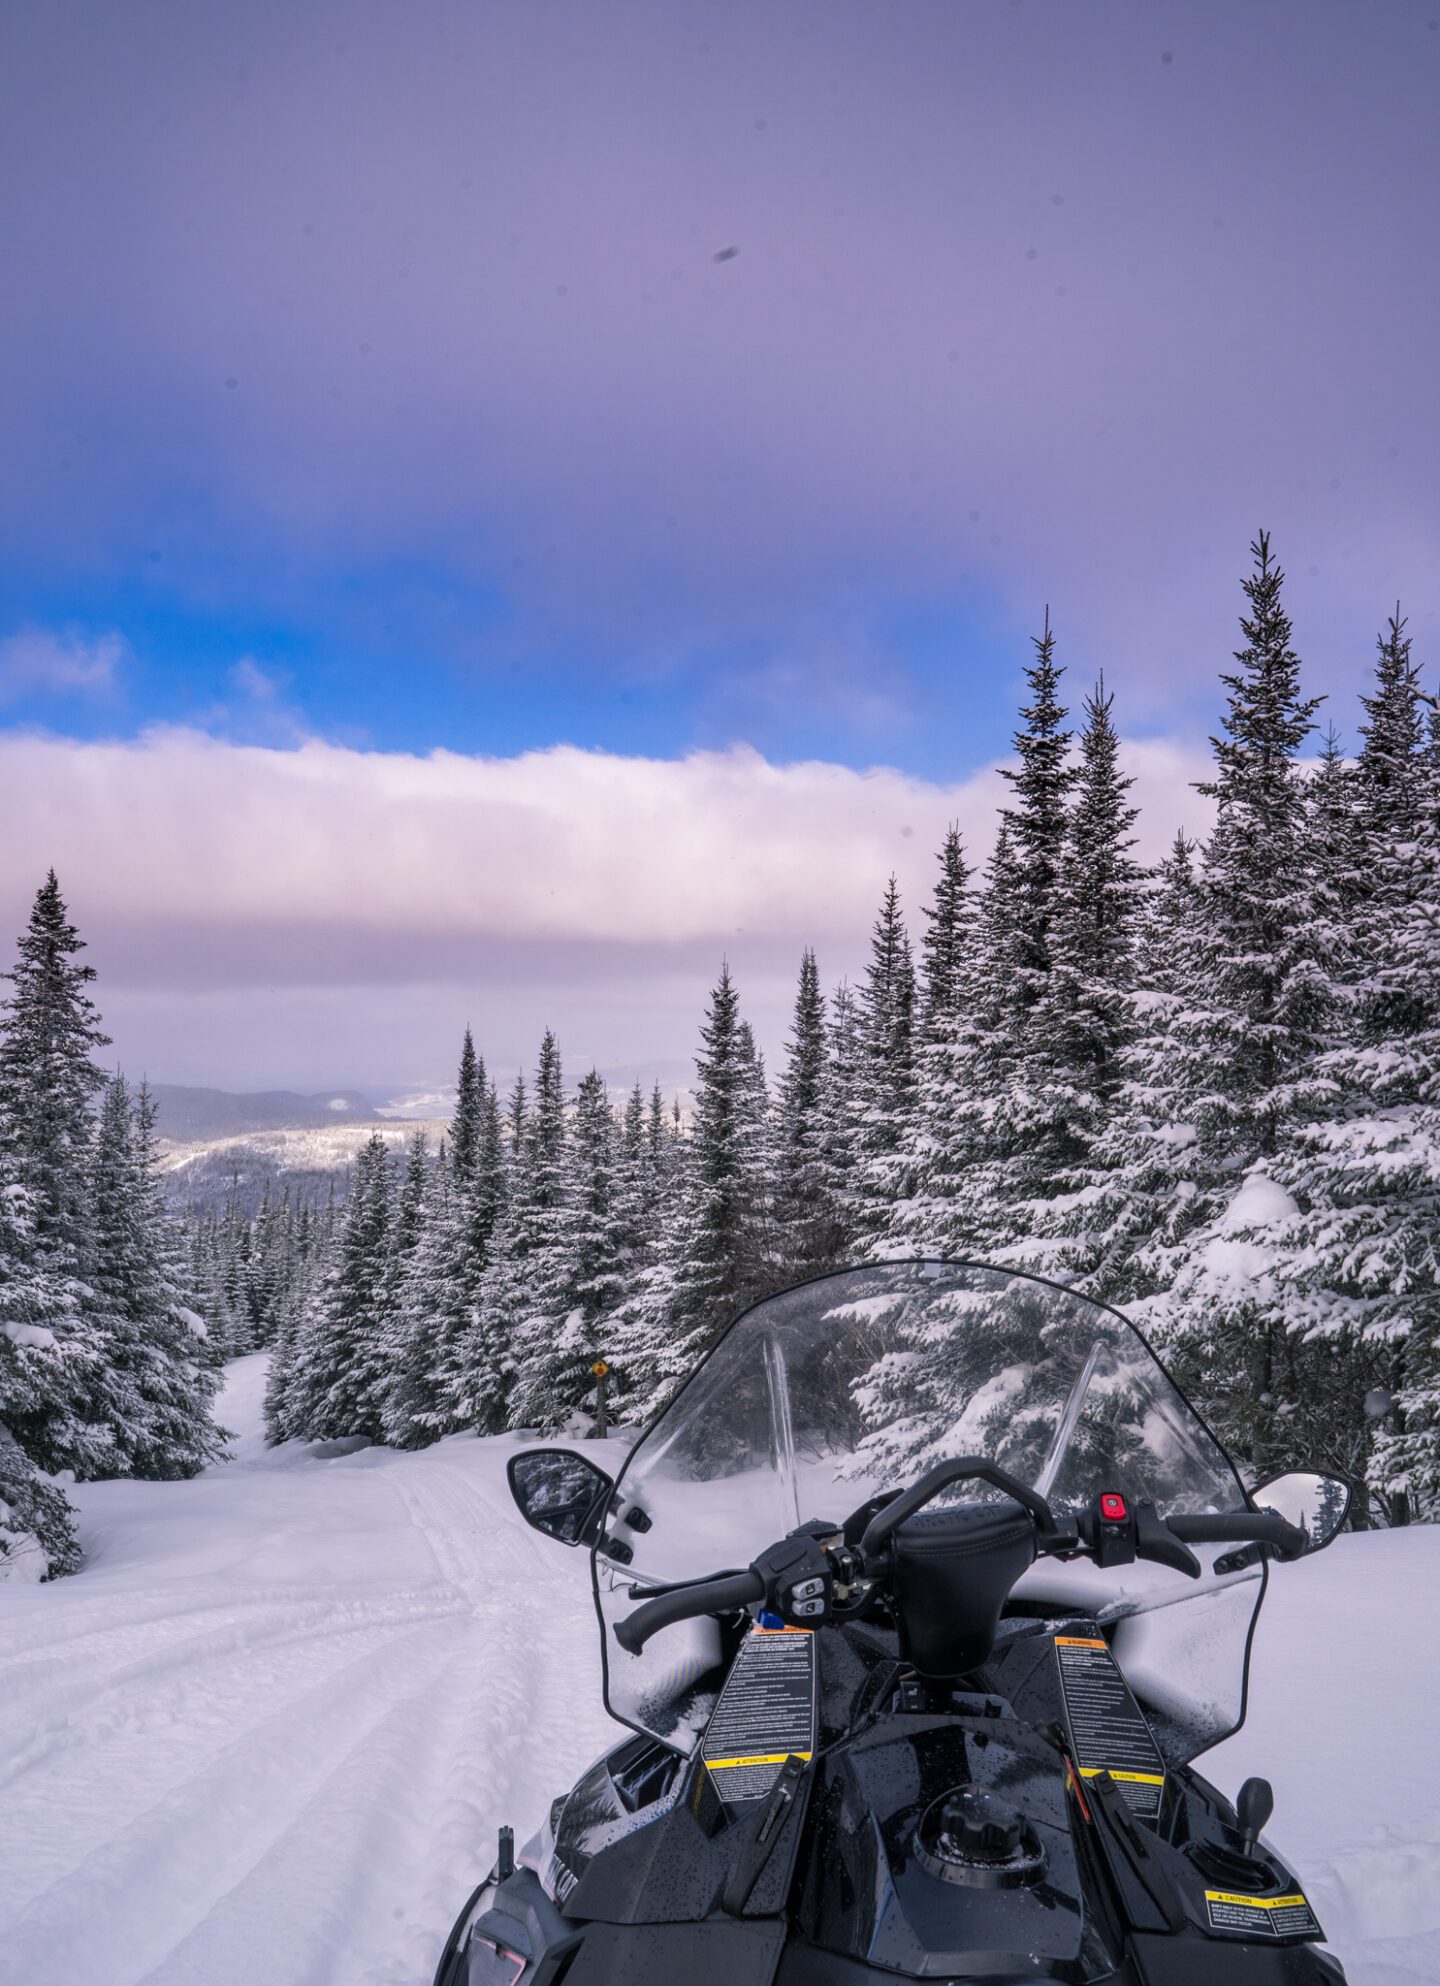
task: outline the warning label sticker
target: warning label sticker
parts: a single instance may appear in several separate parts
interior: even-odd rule
[[[1082,1778],[1091,1779],[1108,1770],[1132,1810],[1145,1820],[1158,1818],[1165,1781],[1164,1763],[1149,1728],[1104,1639],[1056,1636],[1055,1645],[1073,1758]]]
[[[1271,1898],[1264,1898],[1206,1889],[1205,1895],[1210,1927],[1215,1930],[1280,1938],[1294,1936],[1321,1936],[1320,1927],[1305,1896],[1297,1893]]]
[[[702,1755],[722,1799],[731,1804],[765,1797],[789,1755],[810,1759],[815,1743],[816,1668],[813,1633],[803,1629],[773,1629],[751,1628],[729,1673],[703,1739]]]

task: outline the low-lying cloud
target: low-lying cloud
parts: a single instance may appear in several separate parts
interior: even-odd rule
[[[544,1025],[559,1026],[573,1056],[619,1070],[682,1068],[693,1049],[696,1018],[723,956],[730,959],[762,1039],[778,1047],[800,948],[815,945],[827,979],[862,971],[870,923],[886,876],[897,874],[917,944],[938,844],[955,820],[981,862],[1007,787],[994,767],[954,784],[818,762],[776,765],[747,747],[655,760],[558,747],[508,758],[363,752],[310,738],[294,750],[229,743],[192,730],[159,730],[127,743],[0,735],[0,907],[17,930],[37,881],[53,864],[101,974],[100,997],[126,1065],[158,1078],[227,1084],[433,1081],[448,1069],[461,1026],[472,1020],[502,1068],[527,1060]],[[1159,855],[1178,826],[1204,827],[1207,804],[1190,788],[1204,764],[1192,747],[1153,739],[1128,746],[1145,856]]]

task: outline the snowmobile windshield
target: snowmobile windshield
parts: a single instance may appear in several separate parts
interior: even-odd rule
[[[838,1522],[873,1496],[909,1485],[939,1460],[982,1455],[1041,1491],[1059,1514],[1108,1489],[1175,1513],[1241,1509],[1245,1495],[1229,1460],[1124,1316],[1075,1292],[1023,1275],[940,1261],[877,1264],[813,1281],[756,1304],[733,1324],[631,1451],[622,1472],[609,1538],[634,1555],[618,1565],[600,1544],[593,1559],[610,1713],[688,1752],[705,1726],[725,1652],[720,1627],[708,1618],[667,1628],[636,1657],[618,1648],[613,1626],[635,1608],[631,1588],[687,1580],[746,1565],[766,1546],[812,1518]],[[1200,1548],[1201,1580],[1146,1562],[1113,1569],[1043,1559],[1024,1576],[1010,1600],[1011,1633],[1055,1617],[1114,1620],[1113,1649],[1137,1694],[1167,1729],[1170,1750],[1189,1758],[1237,1727],[1243,1713],[1246,1659],[1264,1568],[1215,1574],[1223,1548]],[[969,1482],[951,1493],[970,1501],[996,1494]]]

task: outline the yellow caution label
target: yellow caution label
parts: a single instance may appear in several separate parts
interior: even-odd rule
[[[742,1756],[720,1759],[707,1759],[705,1763],[711,1772],[731,1768],[783,1764],[792,1756],[808,1761],[812,1755],[809,1751],[792,1753],[778,1753]]]
[[[1163,1786],[1165,1782],[1164,1775],[1093,1766],[1080,1768],[1082,1778],[1092,1779],[1108,1771],[1110,1777],[1118,1782]]]
[[[1055,1636],[1055,1646],[1074,1647],[1099,1648],[1108,1650],[1108,1643],[1102,1639],[1090,1638]]]
[[[1207,1902],[1241,1906],[1264,1910],[1292,1909],[1305,1906],[1307,1901],[1303,1894],[1292,1894],[1271,1898],[1262,1898],[1257,1896],[1206,1890],[1205,1895]]]

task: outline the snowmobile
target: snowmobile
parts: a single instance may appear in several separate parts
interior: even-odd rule
[[[1288,1474],[1247,1491],[1215,1438],[1123,1315],[1067,1287],[963,1263],[915,1260],[845,1270],[769,1298],[740,1315],[610,1476],[584,1447],[519,1449],[509,1463],[512,1493],[528,1524],[589,1556],[607,1710],[628,1733],[579,1780],[520,1854],[503,1826],[494,1867],[463,1907],[436,1971],[435,1986],[886,1986],[905,1980],[1115,1982],[1115,1986],[1319,1986],[1344,1980],[1300,1881],[1262,1832],[1274,1804],[1265,1780],[1247,1779],[1233,1804],[1195,1769],[1195,1758],[1243,1722],[1250,1641],[1271,1568],[1329,1543],[1348,1513],[1348,1486],[1318,1474]]]

